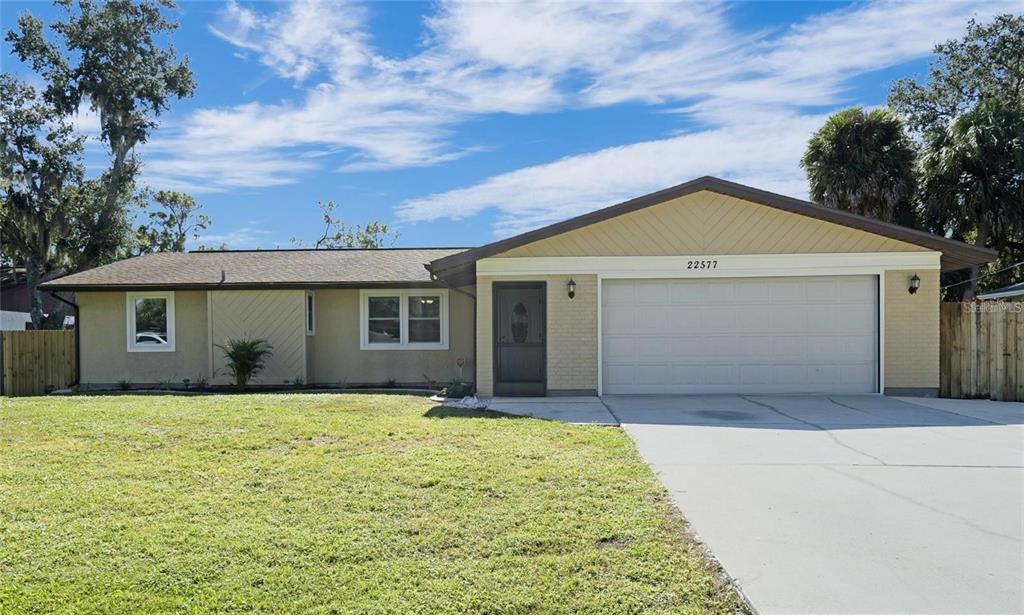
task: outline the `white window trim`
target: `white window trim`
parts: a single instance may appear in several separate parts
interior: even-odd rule
[[[315,335],[316,319],[316,303],[314,291],[308,290],[305,293],[303,308],[304,324],[306,335],[311,336]]]
[[[431,288],[421,288],[419,289],[366,289],[360,290],[360,350],[449,350],[449,297],[447,289]],[[440,297],[440,343],[409,343],[408,338],[408,296],[435,295]],[[400,343],[378,344],[369,343],[368,301],[369,297],[396,297],[400,297]]]
[[[132,292],[126,293],[126,314],[127,320],[126,324],[127,352],[174,352],[176,347],[174,291],[166,292]],[[135,343],[136,335],[136,322],[134,306],[135,300],[141,298],[164,298],[167,303],[167,344],[162,346],[140,345]]]

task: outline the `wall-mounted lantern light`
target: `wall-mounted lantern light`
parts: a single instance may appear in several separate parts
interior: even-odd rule
[[[576,282],[572,279],[570,279],[567,286],[568,290],[568,296],[571,300],[575,297],[576,289]]]
[[[921,280],[919,276],[915,273],[910,280],[910,285],[907,291],[912,295],[916,293],[919,289]]]

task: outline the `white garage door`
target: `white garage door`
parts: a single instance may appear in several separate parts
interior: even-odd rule
[[[878,365],[878,285],[876,276],[620,280],[602,281],[602,323],[603,389],[606,394],[877,392]]]

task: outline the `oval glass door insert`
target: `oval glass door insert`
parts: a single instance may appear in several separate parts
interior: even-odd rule
[[[522,303],[517,303],[513,308],[511,315],[511,331],[514,342],[519,343],[524,343],[527,339],[529,331],[529,314],[526,306]]]

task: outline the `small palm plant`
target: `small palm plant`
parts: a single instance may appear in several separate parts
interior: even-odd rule
[[[265,361],[273,352],[273,346],[265,339],[251,339],[246,337],[241,339],[228,339],[227,345],[217,345],[222,351],[227,361],[227,368],[234,378],[238,388],[244,390],[248,384],[265,366]]]

